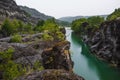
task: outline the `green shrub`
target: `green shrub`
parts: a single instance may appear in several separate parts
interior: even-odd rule
[[[22,42],[22,38],[21,35],[15,34],[17,35],[12,36],[11,40],[9,41],[12,42],[18,42],[18,43]]]
[[[93,31],[99,29],[101,23],[104,22],[104,18],[99,16],[93,16],[91,17],[90,17],[87,19],[84,18],[78,19],[72,22],[72,27],[71,27],[73,31],[78,33],[82,34]],[[90,29],[91,29],[91,30],[90,31]]]
[[[115,10],[115,11],[109,15],[108,14],[107,20],[113,20],[118,18],[119,16],[120,18],[120,8],[116,9]]]
[[[40,70],[38,71],[44,70],[44,68],[41,63],[40,61],[36,61],[34,64],[35,71],[36,70]]]
[[[15,32],[16,28],[13,24],[14,23],[10,23],[12,22],[7,18],[3,23],[1,27],[1,31],[4,36],[9,36]]]
[[[65,39],[65,37],[63,33],[59,31],[57,32],[56,32],[58,40],[60,40],[61,41]]]
[[[46,41],[53,41],[55,39],[47,33],[45,33],[42,35],[42,39]]]
[[[14,52],[14,49],[12,48],[10,48],[5,51],[0,52],[0,58],[3,59],[3,62],[1,62],[0,67],[0,71],[3,71],[2,77],[3,75],[3,80],[13,80],[17,77],[25,73],[24,67],[23,69],[20,64],[16,64],[13,60],[12,62],[12,56]]]
[[[3,78],[6,80],[13,80],[20,75],[20,70],[19,72],[18,67],[19,65],[10,60],[6,63],[8,64],[4,64],[4,69]]]
[[[0,57],[6,60],[6,59],[9,60],[10,60],[13,54],[14,50],[13,48],[9,48],[9,49],[3,52],[0,52]]]

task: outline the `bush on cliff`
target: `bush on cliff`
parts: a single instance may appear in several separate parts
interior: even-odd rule
[[[83,18],[79,19],[78,19],[72,22],[72,28],[71,26],[72,30],[74,30],[76,32],[81,32],[82,30],[82,23],[87,22],[87,19]]]
[[[10,41],[11,42],[15,42],[19,43],[22,42],[22,39],[21,35],[16,34],[14,35],[13,35]]]
[[[78,19],[72,22],[72,30],[75,32],[82,33],[80,34],[91,32],[93,32],[98,29],[101,23],[104,22],[104,18],[102,17],[97,16],[94,16],[90,17],[87,19],[84,18]]]
[[[45,21],[43,20],[39,20],[37,24],[33,29],[34,31],[41,32],[42,30],[42,26],[44,25]]]
[[[7,18],[3,23],[1,27],[1,31],[4,36],[9,36],[15,32],[16,32],[17,29],[16,26],[14,26],[12,22]]]
[[[22,69],[20,72],[19,68],[20,70],[20,65],[13,62],[12,60],[12,56],[14,52],[14,49],[12,48],[10,48],[5,51],[0,52],[0,57],[2,60],[2,62],[0,64],[0,71],[2,71],[3,72],[2,77],[3,75],[3,80],[13,80],[17,77],[24,73]]]
[[[41,28],[43,28],[41,30],[43,31],[41,32],[48,33],[43,36],[48,37],[49,36],[48,40],[50,37],[51,41],[52,39],[55,40],[59,40],[57,41],[62,40],[63,40],[65,36],[63,35],[65,34],[61,33],[60,29],[56,22],[55,23],[55,19],[50,19],[46,20],[44,24]]]
[[[115,11],[109,15],[108,14],[107,20],[113,20],[118,18],[119,16],[120,18],[120,8],[116,9],[115,10]]]
[[[11,20],[7,18],[7,20],[6,18],[1,27],[1,30],[0,31],[3,36],[4,37],[5,37],[19,33],[19,34],[26,33],[34,33],[34,31],[32,25],[30,23],[26,23],[26,24],[19,20],[13,19],[15,20]]]

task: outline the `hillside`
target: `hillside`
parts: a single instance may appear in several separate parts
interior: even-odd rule
[[[115,10],[115,11],[108,16],[107,19],[108,20],[113,20],[118,18],[119,20],[120,16],[120,8],[116,9]]]
[[[19,19],[26,22],[27,16],[25,12],[18,7],[14,0],[7,0],[3,1],[5,0],[0,0],[0,21],[3,21],[6,17]]]
[[[0,0],[0,23],[1,25],[3,21],[7,18],[13,19],[17,19],[27,23],[28,22],[34,24],[35,24],[39,21],[37,20],[45,20],[50,18],[54,18],[53,17],[45,15],[46,14],[41,13],[34,9],[26,7],[20,6],[18,6],[14,0]]]
[[[19,6],[21,10],[23,10],[32,16],[32,17],[37,18],[44,20],[46,20],[54,17],[46,15],[45,14],[38,11],[36,9],[30,8],[26,6]]]
[[[64,21],[70,22],[70,23],[75,20],[77,19],[84,18],[88,18],[92,16],[75,16],[71,17],[67,16],[69,17],[63,17],[59,18],[59,20]],[[106,18],[108,16],[106,15],[96,15],[99,16]]]

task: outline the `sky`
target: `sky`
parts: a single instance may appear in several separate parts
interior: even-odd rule
[[[113,12],[116,8],[120,8],[120,0],[15,0],[19,6],[20,5],[27,6],[31,8],[34,8],[40,12],[45,14],[48,15],[52,16],[56,18],[64,17],[69,16],[85,16],[100,15],[109,14]]]

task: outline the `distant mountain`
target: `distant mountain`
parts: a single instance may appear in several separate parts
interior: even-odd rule
[[[30,8],[26,6],[19,6],[21,10],[26,11],[24,12],[28,13],[29,16],[42,20],[46,20],[51,18],[55,18],[54,17],[46,15],[45,14],[40,12],[33,8]],[[55,19],[57,23],[61,26],[70,26],[70,23],[68,22]]]
[[[53,18],[53,17],[46,15],[45,14],[40,12],[35,9],[24,6],[19,6],[20,8],[21,9],[28,13],[29,15],[35,18],[40,18],[38,19],[46,20],[52,18]]]
[[[77,19],[80,19],[80,18],[88,18],[92,16],[73,16],[73,17],[69,17],[69,16],[68,17],[62,17],[62,18],[59,18],[59,20],[64,21],[71,23],[73,21]],[[107,17],[107,15],[97,15],[97,16],[100,16],[106,18]],[[96,15],[95,15],[96,16]]]

